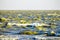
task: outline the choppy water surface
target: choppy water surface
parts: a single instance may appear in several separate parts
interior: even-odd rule
[[[50,37],[50,36],[52,37],[53,36],[53,37],[60,37],[60,11],[41,11],[41,12],[40,11],[14,11],[14,12],[13,11],[9,11],[9,12],[8,11],[4,11],[2,12],[2,11],[0,11],[1,14],[0,14],[0,35],[5,35],[6,36],[6,35],[25,35],[24,38],[21,38],[22,40],[25,39],[25,36],[26,36],[26,38],[28,38],[28,36],[26,36],[26,35],[29,35],[29,38],[32,40],[35,40],[35,38],[34,35],[40,35],[40,37],[47,37],[47,36]],[[37,23],[39,23],[39,25],[41,25],[41,23],[43,23],[49,25],[49,26],[46,26],[46,25],[43,26],[43,25],[39,27],[39,26],[34,26],[35,25],[25,26],[23,25],[23,26],[18,26],[16,24],[33,24],[33,23],[36,23],[36,25],[37,25]],[[16,23],[14,25],[7,25],[8,23],[11,23],[12,24],[12,23]],[[54,34],[52,36],[51,33],[52,31],[54,31]],[[1,21],[1,19],[6,19],[6,21],[4,20]],[[33,36],[30,36],[30,35],[33,35]],[[33,39],[30,38],[33,38]],[[41,28],[39,29],[39,28]],[[26,33],[26,32],[28,32]],[[46,34],[48,34],[46,35]],[[15,13],[15,14],[14,14]],[[7,21],[8,20],[8,21]],[[7,23],[7,24],[6,23]],[[24,26],[24,27],[23,27]],[[20,39],[19,40],[20,40]],[[36,39],[37,40],[37,39]]]

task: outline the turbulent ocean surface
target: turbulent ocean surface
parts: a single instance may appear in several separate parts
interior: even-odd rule
[[[6,35],[18,35],[16,36],[21,35],[17,38],[20,38],[19,40],[22,38],[24,38],[22,40],[26,38],[29,38],[32,40],[39,40],[35,38],[38,34],[39,36],[37,37],[38,39],[40,35],[40,38],[43,37],[45,37],[41,39],[43,39],[47,37],[58,37],[59,40],[60,34],[60,11],[56,10],[45,10],[47,11],[36,10],[24,11],[26,10],[22,11],[24,10],[19,10],[15,11],[17,10],[13,11],[15,10],[10,11],[6,11],[2,10],[0,12],[0,35],[5,35],[2,37],[6,37],[4,36],[9,37]],[[26,24],[26,26],[22,25],[21,27],[20,24]],[[28,25],[28,24],[32,24],[33,25]],[[41,26],[38,26],[39,25]],[[36,36],[35,37],[35,35],[36,35]],[[20,36],[21,36],[22,37],[20,37]],[[28,39],[28,40],[29,40],[30,39]],[[49,40],[49,39],[48,38],[48,40]],[[51,38],[51,40],[52,40],[52,39]],[[56,38],[56,40],[57,40],[57,39]]]

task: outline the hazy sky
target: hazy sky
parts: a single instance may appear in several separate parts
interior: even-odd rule
[[[60,10],[60,0],[0,0],[0,10],[49,10],[47,9],[52,10],[56,10],[56,9]]]

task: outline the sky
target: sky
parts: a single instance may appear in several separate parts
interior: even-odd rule
[[[60,0],[0,0],[0,10],[60,10]]]

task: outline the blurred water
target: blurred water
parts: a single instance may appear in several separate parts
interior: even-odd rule
[[[41,30],[38,30],[34,27],[28,27],[24,28],[16,26],[12,26],[12,28],[7,29],[9,28],[4,28],[5,30],[4,31],[0,31],[0,34],[7,35],[20,35],[22,32],[30,30],[30,31],[34,31],[38,32],[38,35],[44,34],[45,33]],[[55,20],[57,21],[55,21],[56,25],[56,28],[54,30],[56,34],[56,35],[60,35],[60,21]],[[49,23],[52,21],[48,20],[45,20],[43,16],[42,15],[42,19],[41,20],[48,24]],[[47,28],[48,31],[46,31],[49,35],[52,30],[51,28],[50,30]],[[52,16],[47,17],[50,18]],[[54,22],[52,22],[52,23],[53,23]],[[1,29],[2,29],[2,28],[1,27]]]
[[[30,16],[29,13],[25,13],[23,12],[23,13],[21,13],[21,15],[19,15],[20,13],[19,14],[12,15],[13,13],[12,14],[9,14],[12,18],[15,18],[15,16],[19,18],[27,18],[25,20],[27,20],[27,22],[32,20],[32,23],[36,21],[37,22],[38,21],[38,22],[46,23],[46,24],[52,23],[50,25],[52,24],[53,25],[57,27],[55,29],[50,28],[50,29],[47,28],[47,30],[45,32],[41,30],[38,30],[35,27],[26,27],[27,28],[17,27],[17,26],[12,26],[12,28],[9,28],[9,29],[8,28],[4,28],[5,30],[0,31],[0,34],[4,34],[4,35],[20,35],[22,32],[24,32],[24,31],[29,31],[30,30],[30,31],[35,31],[38,32],[38,35],[41,35],[44,34],[44,33],[47,32],[48,34],[50,34],[50,32],[53,30],[53,31],[55,31],[56,35],[59,35],[60,34],[60,20],[56,20],[57,18],[60,18],[60,16],[53,16],[53,15],[48,15],[49,13],[46,12],[42,12],[39,14],[37,13],[36,15],[33,13]],[[36,20],[35,21],[32,19],[37,18],[41,20]],[[3,17],[5,17],[6,18],[7,17],[7,14],[5,16],[3,15]],[[12,19],[9,22],[11,22],[11,23],[13,22]],[[54,25],[54,23],[57,23]],[[38,18],[39,16],[40,18]],[[47,18],[46,20],[45,18]],[[37,14],[38,14],[38,15]],[[18,16],[17,16],[18,15]],[[56,19],[55,19],[56,18]],[[55,20],[55,21],[54,21]],[[53,26],[52,26],[53,27]],[[1,28],[2,29],[2,28]],[[47,31],[48,30],[48,31]]]

